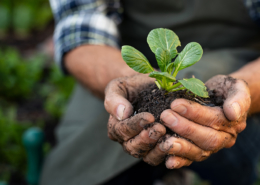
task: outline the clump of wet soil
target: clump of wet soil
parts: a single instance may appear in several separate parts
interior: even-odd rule
[[[182,98],[196,102],[206,106],[218,106],[222,107],[223,106],[224,98],[223,96],[216,96],[216,92],[213,90],[208,90],[209,96],[209,98],[204,98],[197,96],[196,96],[192,93],[185,90],[178,91],[172,92],[166,92],[165,90],[161,90],[155,85],[157,84],[151,84],[146,88],[140,92],[138,97],[133,104],[134,110],[134,114],[137,114],[143,112],[148,112],[154,115],[155,119],[155,122],[160,122],[160,116],[163,111],[170,108],[171,103],[176,99],[181,98]]]

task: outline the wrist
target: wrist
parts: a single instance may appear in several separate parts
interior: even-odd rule
[[[127,66],[125,62],[123,61],[120,50],[108,46],[98,45],[83,45],[74,49],[67,53],[64,57],[64,64],[68,71],[72,75],[85,86],[93,92],[100,97],[102,97],[104,93],[104,90],[107,84],[112,80],[116,78],[126,76],[130,76],[136,74],[136,72]]]

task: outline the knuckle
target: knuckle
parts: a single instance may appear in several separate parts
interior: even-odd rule
[[[234,143],[235,145],[236,140],[237,139],[233,138],[226,144],[225,148],[229,148],[233,146],[234,146]]]
[[[145,146],[149,144],[149,139],[148,134],[146,130],[145,130],[141,132],[139,136],[139,145],[144,145]]]
[[[110,102],[112,101],[111,98],[112,100],[111,96],[106,96],[104,101],[104,105],[107,111],[109,109],[109,105],[112,104]]]
[[[221,128],[219,127],[224,126],[225,126],[225,124],[226,120],[223,119],[221,115],[217,114],[215,116],[210,118],[209,123],[209,127],[213,128],[214,129],[219,131]]]
[[[190,166],[192,163],[192,161],[188,160],[187,160],[186,164],[183,166]]]
[[[147,156],[143,158],[143,161],[148,164],[152,166],[156,166],[159,164],[157,163],[153,160],[152,160],[148,157]]]
[[[109,139],[114,140],[112,141],[116,141],[116,140],[112,135],[112,134],[108,132],[108,135]]]
[[[190,135],[193,135],[195,130],[194,129],[194,128],[189,125],[187,126],[186,127],[183,132],[183,133],[180,134],[181,136],[185,138],[189,138]]]
[[[202,150],[198,158],[196,158],[196,161],[200,162],[208,158],[211,154],[211,152],[210,151],[206,151]]]
[[[221,148],[223,141],[222,143],[222,138],[218,135],[220,134],[214,133],[216,134],[212,134],[209,140],[209,150],[214,151],[219,150]]]
[[[125,152],[126,152],[132,156],[136,158],[138,158],[142,157],[140,152],[136,151],[131,144],[131,142],[124,142],[123,144],[123,148]]]
[[[242,122],[242,123],[238,125],[236,129],[236,133],[241,133],[246,127],[246,122]]]
[[[128,142],[123,142],[122,146],[124,151],[129,154],[130,154],[130,151],[129,147]]]
[[[198,122],[201,118],[201,112],[199,111],[194,111],[192,116],[192,120],[195,122]]]
[[[121,123],[116,124],[115,127],[115,132],[118,137],[122,140],[125,141],[129,140],[130,137],[125,133],[127,133],[127,129],[125,125],[121,122]]]

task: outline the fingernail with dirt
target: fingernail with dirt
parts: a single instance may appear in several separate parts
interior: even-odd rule
[[[159,146],[160,150],[164,152],[168,152],[173,146],[173,144],[166,140],[166,141],[159,144]]]
[[[146,126],[147,125],[147,121],[143,119],[139,122],[139,124],[142,128]]]
[[[187,112],[187,108],[185,106],[181,105],[177,105],[177,106],[172,108],[172,110],[182,115],[183,115]]]
[[[149,132],[149,138],[150,138],[157,141],[161,136],[161,134],[155,130],[153,129],[152,128]]]
[[[123,115],[125,110],[125,106],[121,104],[117,107],[117,113],[116,111],[117,115],[117,119],[119,120],[122,120],[123,119]]]
[[[232,104],[232,107],[236,115],[236,119],[237,121],[240,117],[241,111],[240,105],[236,102]]]
[[[180,163],[179,161],[174,161],[173,164],[173,168],[177,168]]]
[[[178,121],[176,117],[171,113],[169,113],[161,119],[163,120],[163,121],[165,125],[169,127],[173,127],[177,125]]]

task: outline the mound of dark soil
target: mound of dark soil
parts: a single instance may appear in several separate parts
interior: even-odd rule
[[[171,103],[176,99],[181,98],[182,98],[196,102],[206,106],[218,106],[223,107],[224,97],[220,97],[215,95],[216,94],[214,90],[212,91],[213,90],[208,91],[210,97],[208,98],[202,98],[198,96],[196,96],[192,93],[185,90],[178,91],[172,92],[167,92],[163,90],[158,89],[158,88],[155,84],[151,84],[141,92],[140,92],[139,96],[133,104],[134,110],[134,114],[137,114],[143,112],[148,112],[154,115],[155,119],[156,122],[160,122],[160,116],[163,111],[170,108]]]

